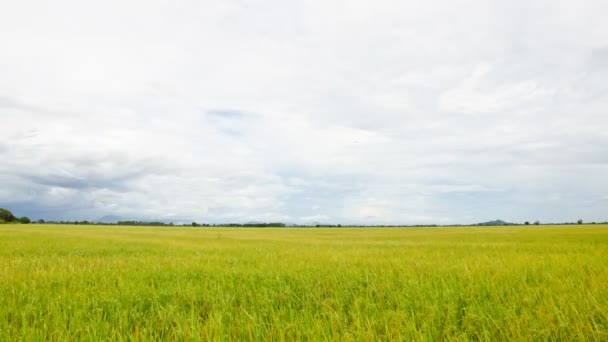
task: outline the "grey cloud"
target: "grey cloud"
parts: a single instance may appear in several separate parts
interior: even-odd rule
[[[22,175],[22,177],[36,184],[53,187],[59,187],[79,190],[83,190],[105,188],[119,190],[124,190],[128,189],[128,183],[133,180],[140,178],[148,174],[145,172],[129,172],[128,174],[116,175],[101,175],[89,174],[78,176],[70,176],[53,174],[39,175]]]
[[[206,111],[206,114],[212,124],[222,132],[231,136],[240,136],[247,127],[246,121],[250,121],[255,118],[253,114],[243,111],[226,109],[228,110],[212,110]]]
[[[233,119],[242,118],[248,116],[249,116],[249,114],[242,111],[234,110],[210,110],[205,113],[212,116],[227,119]]]
[[[592,71],[596,71],[608,69],[608,47],[598,49],[594,49],[591,53],[589,60],[590,70]]]
[[[19,112],[34,113],[37,115],[44,114],[49,115],[60,116],[69,113],[66,108],[62,108],[56,104],[41,105],[27,101],[17,97],[5,96],[0,96],[0,111],[4,111],[15,110]]]
[[[27,111],[42,111],[47,112],[47,110],[37,106],[23,102],[23,101],[15,97],[5,96],[0,96],[0,109],[15,109]]]
[[[0,97],[0,108],[8,108],[19,107],[19,104],[17,103],[13,100],[7,97],[1,96]]]

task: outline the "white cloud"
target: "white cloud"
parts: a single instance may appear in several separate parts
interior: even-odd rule
[[[542,110],[538,104],[544,104],[541,97],[551,97],[556,91],[552,89],[541,89],[537,83],[533,80],[521,81],[514,83],[501,85],[493,87],[485,82],[484,78],[489,77],[488,72],[492,69],[487,65],[480,65],[474,69],[470,77],[464,79],[460,85],[443,93],[439,100],[440,109],[449,112],[469,114],[485,113],[490,115],[498,113],[509,113],[512,115],[518,113],[533,113]]]

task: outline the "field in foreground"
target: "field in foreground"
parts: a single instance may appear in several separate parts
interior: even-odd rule
[[[608,226],[534,227],[530,228],[322,229],[238,229],[111,227],[37,225],[0,225],[0,340],[89,340],[212,339],[278,340],[479,339],[485,340],[506,339],[608,340]]]

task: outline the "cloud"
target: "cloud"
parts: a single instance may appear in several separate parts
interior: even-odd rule
[[[606,201],[589,202],[607,194],[606,168],[608,164],[606,57],[606,22],[601,15],[608,10],[606,2],[444,1],[437,3],[386,1],[369,2],[187,1],[177,4],[161,1],[103,2],[94,5],[68,0],[48,4],[27,0],[0,4],[0,128],[0,206],[12,206],[22,214],[58,218],[93,219],[108,215],[132,218],[196,220],[201,222],[296,221],[318,220],[329,223],[467,223],[500,218],[509,221],[565,221],[584,216],[585,220],[605,221]]]
[[[328,216],[320,214],[315,214],[317,215],[313,215],[302,217],[300,219],[301,221],[309,223],[312,222],[322,222],[322,221],[330,219]]]
[[[480,65],[474,69],[470,77],[464,79],[460,85],[443,93],[439,100],[440,109],[447,112],[452,112],[468,114],[489,113],[503,113],[506,111],[516,111],[520,113],[528,113],[540,110],[536,104],[543,101],[538,97],[550,97],[557,91],[552,89],[541,89],[535,80],[519,81],[513,82],[493,87],[485,82],[485,78],[489,77],[490,67],[486,65]]]
[[[237,110],[211,110],[207,112],[207,113],[213,117],[216,117],[224,119],[234,119],[241,118],[247,116],[247,114]]]
[[[602,71],[608,69],[608,45],[607,47],[603,47],[592,50],[589,60],[590,68],[593,71]]]

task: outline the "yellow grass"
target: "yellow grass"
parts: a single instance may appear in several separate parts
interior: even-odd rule
[[[552,227],[478,228],[322,229],[164,228],[39,225],[0,225],[0,340],[242,340],[471,340],[608,340],[608,226],[593,225]]]

